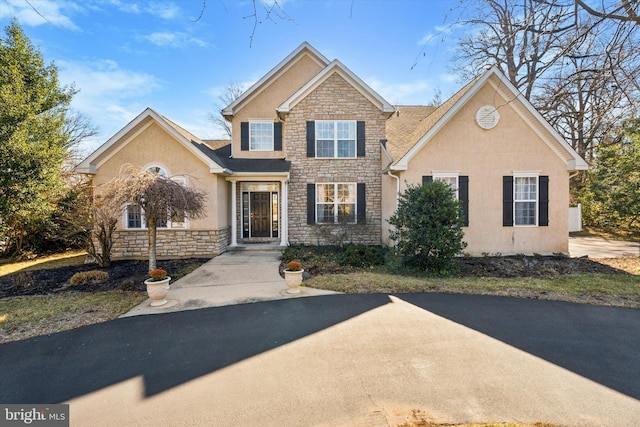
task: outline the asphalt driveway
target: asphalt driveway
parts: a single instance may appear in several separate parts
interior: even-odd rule
[[[113,426],[180,425],[389,425],[417,418],[446,423],[490,421],[548,422],[563,425],[632,426],[640,419],[640,310],[485,296],[433,294],[407,294],[391,297],[384,295],[330,295],[125,318],[44,337],[0,345],[0,403],[70,403],[71,425]]]

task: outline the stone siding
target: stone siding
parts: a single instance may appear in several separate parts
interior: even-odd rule
[[[214,257],[224,252],[229,244],[230,228],[219,230],[157,230],[157,258],[162,259],[200,257]],[[114,244],[112,250],[112,259],[143,258],[148,258],[148,230],[116,230],[114,234]]]
[[[287,160],[292,161],[289,191],[289,243],[294,244],[317,245],[327,245],[350,242],[376,245],[381,243],[381,197],[382,185],[380,140],[385,139],[385,126],[386,118],[381,111],[338,74],[334,74],[292,109],[286,119],[284,127],[284,141]],[[336,226],[307,224],[307,183],[324,183],[349,182],[366,184],[366,224],[361,224]],[[353,159],[320,159],[307,157],[306,138],[306,122],[316,120],[348,120],[365,121],[366,149],[365,156]]]

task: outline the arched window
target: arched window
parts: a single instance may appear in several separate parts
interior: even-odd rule
[[[148,166],[147,171],[148,171],[159,175],[163,177],[168,177],[167,171],[163,168],[159,166],[155,165],[153,165],[149,167]]]
[[[144,210],[138,205],[130,204],[126,206],[125,219],[125,224],[127,229],[145,229],[147,226]],[[167,212],[167,217],[163,220],[158,221],[157,227],[160,229],[184,229],[188,227],[188,220],[184,212],[175,211],[177,212]],[[156,165],[150,165],[146,170],[164,177],[169,177],[168,173],[163,167]],[[173,181],[186,186],[187,182],[186,177],[182,176],[177,176],[169,178]]]

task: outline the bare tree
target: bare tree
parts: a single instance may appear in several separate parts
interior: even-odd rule
[[[166,222],[168,218],[176,219],[197,218],[204,216],[206,196],[202,191],[187,187],[169,178],[151,171],[145,171],[127,164],[119,176],[106,184],[105,193],[119,204],[120,209],[127,204],[134,204],[140,206],[144,213],[147,222],[148,236],[149,271],[156,269],[156,252],[157,230],[158,225]]]
[[[640,4],[639,0],[621,0],[619,4],[609,5],[608,7],[603,1],[601,5],[601,9],[597,9],[596,7],[592,7],[582,0],[574,0],[576,5],[589,14],[600,18],[634,23],[636,25],[640,24],[640,17],[638,13],[638,9]]]
[[[87,240],[87,251],[96,261],[102,267],[108,267],[111,262],[111,254],[114,241],[113,236],[117,223],[122,211],[122,205],[113,191],[103,195],[96,195],[91,212],[90,223],[92,232],[90,236]],[[95,245],[99,244],[99,249]]]
[[[227,84],[222,94],[218,97],[218,101],[215,105],[216,113],[209,113],[209,120],[219,129],[224,131],[230,139],[232,136],[232,132],[231,123],[223,117],[221,111],[227,106],[241,96],[244,90],[241,84],[235,81]]]
[[[496,64],[505,72],[512,84],[522,92],[561,133],[580,154],[590,159],[593,148],[606,133],[637,112],[640,70],[640,44],[638,38],[639,26],[581,13],[576,2],[563,0],[477,0],[472,16],[461,21],[472,29],[460,40],[456,60],[458,69],[465,69],[465,76],[477,75],[479,69]]]

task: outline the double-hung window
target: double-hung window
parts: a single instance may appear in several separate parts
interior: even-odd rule
[[[249,151],[274,151],[274,121],[249,121]]]
[[[536,226],[538,221],[537,214],[538,210],[537,206],[538,202],[538,176],[514,176],[514,225],[527,226]]]
[[[459,190],[458,175],[454,174],[434,173],[433,176],[433,180],[442,182],[449,185],[453,189],[456,200],[459,200]]]
[[[143,219],[142,210],[139,205],[135,204],[130,204],[126,206],[126,211],[127,229],[140,229],[146,227],[146,224],[143,223]]]
[[[356,223],[357,201],[357,187],[356,183],[322,183],[316,185],[316,223]]]
[[[317,158],[356,158],[356,121],[323,121],[315,121],[316,155]]]

